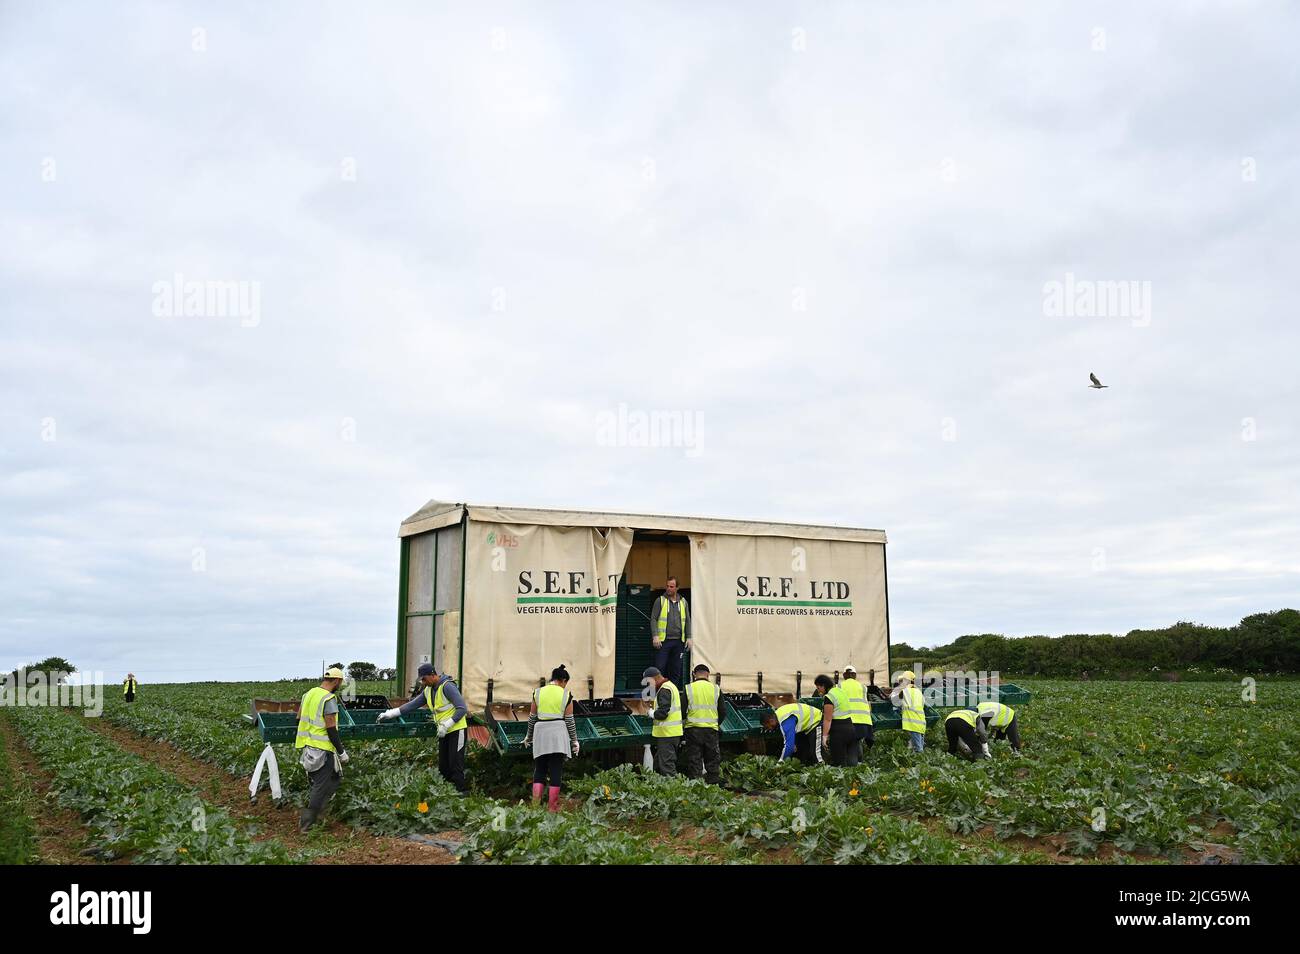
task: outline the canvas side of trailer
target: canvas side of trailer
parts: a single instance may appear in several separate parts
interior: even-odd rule
[[[800,524],[657,515],[508,508],[431,501],[401,524],[397,666],[403,686],[410,688],[423,661],[453,675],[473,710],[489,701],[522,701],[562,663],[571,673],[570,689],[581,698],[639,694],[643,670],[653,662],[651,606],[673,576],[690,609],[691,648],[685,665],[706,664],[727,691],[810,692],[814,675],[853,665],[863,680],[889,685],[889,629],[885,533],[878,530]]]

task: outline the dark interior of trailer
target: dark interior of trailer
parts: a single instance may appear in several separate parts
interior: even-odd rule
[[[655,599],[664,592],[666,579],[671,576],[677,577],[679,591],[687,600],[692,612],[689,537],[663,531],[636,530],[619,586],[615,638],[615,672],[614,687],[616,695],[639,695],[642,689],[642,672],[654,663],[650,613]],[[689,671],[690,652],[683,659],[685,671]]]

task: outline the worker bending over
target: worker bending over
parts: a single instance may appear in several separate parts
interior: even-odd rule
[[[643,684],[654,687],[655,697],[655,706],[652,712],[652,735],[654,742],[654,764],[656,773],[666,777],[674,777],[677,773],[677,752],[683,736],[683,720],[680,693],[676,685],[665,677],[657,667],[650,667],[643,672]]]
[[[844,676],[839,685],[844,690],[858,742],[858,754],[860,759],[863,750],[870,750],[874,741],[874,729],[871,711],[871,707],[866,688],[856,678],[856,669],[851,665],[846,665],[843,670]]]
[[[817,675],[814,683],[816,695],[825,697],[825,702],[821,711],[821,740],[823,748],[828,751],[830,764],[837,766],[857,766],[860,760],[860,748],[848,697],[842,686],[837,686],[828,675]]]
[[[766,714],[763,720],[764,727],[770,731],[779,728],[783,737],[783,746],[778,762],[795,755],[806,765],[822,764],[822,735],[820,729],[822,714],[816,707],[800,702],[793,702]]]
[[[987,732],[984,722],[976,711],[969,709],[956,709],[945,718],[945,730],[948,742],[948,753],[964,758],[966,753],[973,762],[988,757]]]
[[[909,670],[902,673],[890,697],[892,703],[901,710],[902,727],[907,738],[909,750],[920,752],[924,750],[925,744],[926,722],[924,708],[924,697],[920,690],[913,685],[916,677],[913,671]]]
[[[299,830],[305,832],[318,821],[328,802],[341,783],[342,764],[350,760],[341,742],[337,729],[338,705],[335,695],[344,678],[343,670],[332,668],[326,671],[319,686],[309,689],[301,698],[295,748],[301,751],[300,763],[311,779],[307,807],[299,814]]]
[[[709,681],[710,671],[706,665],[698,664],[692,671],[692,681],[685,686],[686,706],[683,752],[685,760],[684,774],[689,778],[704,777],[709,784],[720,784],[720,713],[721,694],[717,687]]]
[[[1006,738],[1009,742],[1013,751],[1019,753],[1021,745],[1016,712],[1011,707],[995,702],[981,702],[978,707],[979,718],[987,730],[992,730],[994,740]]]
[[[138,685],[137,681],[133,673],[129,673],[124,681],[123,690],[123,698],[126,703],[131,703],[135,701]]]
[[[426,707],[432,712],[431,719],[438,724],[440,774],[462,794],[467,793],[468,787],[465,776],[468,707],[453,680],[447,674],[440,674],[431,663],[423,663],[417,671],[421,688],[410,700],[399,707],[386,710],[378,718],[380,722]]]
[[[558,812],[564,759],[579,754],[580,748],[577,736],[573,699],[567,688],[570,677],[566,668],[562,665],[552,670],[550,683],[534,691],[524,744],[525,748],[531,748],[534,760],[532,802],[540,803],[542,790],[549,777],[548,800],[548,812]]]

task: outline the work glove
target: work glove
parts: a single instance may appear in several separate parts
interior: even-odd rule
[[[656,649],[661,648],[662,643],[660,639],[654,638],[656,639],[652,639],[652,646]]]
[[[377,721],[385,721],[398,718],[400,714],[400,708],[391,708],[379,714]]]
[[[982,743],[982,749],[983,755],[987,758],[991,757],[990,749],[988,743]]]
[[[350,760],[349,754],[345,751],[339,753],[339,761],[344,764],[348,763]]]
[[[527,748],[531,748],[533,741],[531,737],[525,737],[522,743],[523,747]]]
[[[577,757],[580,751],[580,745],[578,741],[574,741],[572,745],[572,752],[574,757]]]
[[[448,718],[439,723],[438,728],[438,739],[445,737],[453,724],[450,718]]]

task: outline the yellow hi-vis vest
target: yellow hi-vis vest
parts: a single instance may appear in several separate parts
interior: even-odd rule
[[[694,680],[685,687],[687,699],[686,728],[704,728],[716,730],[720,727],[718,723],[717,692],[715,686],[707,680]]]
[[[797,716],[796,729],[797,733],[812,731],[820,725],[822,715],[820,710],[813,706],[797,702],[781,706],[776,710],[776,714],[779,727],[792,714]]]
[[[901,709],[902,727],[904,731],[915,732],[924,734],[926,730],[926,723],[924,709],[924,698],[922,692],[914,686],[908,686],[901,694]]]
[[[978,717],[977,713],[968,709],[960,709],[954,711],[947,716],[945,721],[950,721],[954,719],[959,719],[974,728]]]
[[[326,702],[334,698],[334,694],[320,687],[314,687],[305,693],[300,703],[300,716],[295,744],[295,749],[310,747],[321,749],[331,753],[336,751],[328,736],[324,719],[324,709]]]
[[[842,686],[835,686],[826,692],[825,698],[833,707],[832,719],[836,721],[852,719],[852,712],[847,695]]]
[[[666,630],[670,601],[665,594],[660,600],[661,608],[656,625],[656,638],[662,641],[666,638]],[[684,642],[686,637],[687,617],[688,609],[686,599],[679,595],[677,603],[679,610],[681,626],[681,635]]]
[[[983,702],[978,705],[979,717],[991,716],[989,724],[991,728],[1004,728],[1009,725],[1016,714],[1011,707],[996,702]]]
[[[652,737],[663,738],[681,737],[683,733],[683,724],[680,697],[680,693],[676,686],[669,681],[665,681],[660,688],[667,688],[670,692],[671,697],[670,706],[666,718],[662,720],[653,719]]]
[[[439,681],[435,696],[433,688],[425,686],[424,693],[426,704],[432,713],[433,722],[439,722],[451,716],[455,710],[455,706],[448,702],[445,697],[445,681]],[[450,727],[447,732],[454,732],[467,728],[467,715]]]
[[[847,705],[852,721],[856,724],[872,725],[871,705],[866,696],[866,689],[858,680],[850,678],[845,678],[840,682],[840,687],[844,692],[847,699]],[[837,714],[839,708],[837,704]]]
[[[124,680],[123,693],[124,696],[132,692],[136,691],[138,685],[136,680],[129,679]]]
[[[537,707],[537,720],[542,721],[552,721],[562,719],[569,703],[569,694],[566,688],[551,683],[535,691],[534,696]]]

